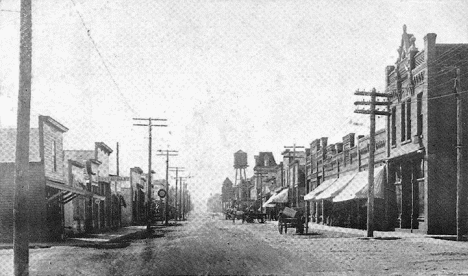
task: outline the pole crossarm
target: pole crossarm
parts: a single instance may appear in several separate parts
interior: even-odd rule
[[[356,105],[371,105],[371,102],[369,101],[357,101],[353,103]],[[386,106],[391,104],[391,102],[380,102],[378,101],[374,103],[375,105]]]
[[[388,93],[383,93],[371,91],[360,91],[358,90],[354,92],[354,95],[366,96],[370,96],[375,95],[377,97],[384,97],[388,98],[392,97],[392,94]]]
[[[149,120],[147,121],[151,120],[154,121],[152,120],[157,121],[167,121],[167,119],[155,118],[133,118],[133,120]]]
[[[135,126],[145,126],[160,127],[166,127],[169,125],[158,125],[150,124],[152,125],[146,124],[132,124]]]
[[[392,114],[389,112],[385,111],[381,111],[375,110],[375,111],[359,109],[357,110],[355,110],[354,113],[363,114],[372,114],[372,113],[376,115],[390,116]]]

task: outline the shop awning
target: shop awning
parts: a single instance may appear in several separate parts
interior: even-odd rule
[[[268,207],[269,204],[280,203],[287,203],[288,201],[288,193],[289,189],[287,188],[277,194],[272,196],[261,206],[266,207]]]
[[[60,199],[58,203],[64,204],[68,203],[79,195],[86,196],[91,196],[91,193],[85,190],[70,186],[50,179],[46,179],[46,185],[48,186],[59,190],[58,192],[48,198],[47,201],[50,202],[55,199]]]
[[[47,186],[61,190],[81,195],[89,196],[91,193],[85,190],[76,188],[68,185],[63,184],[49,180],[47,180],[46,183]]]
[[[306,195],[304,196],[304,200],[314,200],[316,196],[322,192],[326,189],[337,180],[337,178],[334,178],[326,180],[313,190]]]
[[[333,183],[326,189],[321,193],[315,197],[315,201],[322,200],[330,200],[333,198],[345,188],[348,184],[357,174],[358,173],[348,173],[350,174],[343,175],[336,179],[337,180]]]
[[[350,200],[355,199],[363,199],[367,198],[368,184],[368,171],[362,171],[357,174],[355,178],[353,178],[346,188],[341,191],[333,200],[333,202],[338,202]],[[385,172],[385,166],[381,166],[374,169],[374,196],[377,198],[383,198],[383,187]]]

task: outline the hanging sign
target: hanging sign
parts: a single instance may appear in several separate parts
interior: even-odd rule
[[[164,198],[166,195],[166,191],[163,189],[158,190],[158,193],[157,193],[160,198]]]

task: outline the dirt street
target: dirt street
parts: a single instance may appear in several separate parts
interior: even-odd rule
[[[285,235],[279,235],[275,222],[244,224],[237,220],[235,224],[220,217],[212,218],[206,215],[201,215],[179,225],[166,228],[157,227],[157,234],[164,234],[159,238],[132,240],[129,247],[117,249],[101,249],[59,246],[50,248],[31,250],[31,275],[165,275],[178,274],[219,275],[248,274],[263,275],[267,274],[278,275],[432,275],[468,275],[468,244],[424,238],[380,239],[363,239],[355,235],[319,230],[315,230],[307,235],[296,235],[292,230]],[[12,250],[0,250],[0,266],[3,275],[12,275]]]

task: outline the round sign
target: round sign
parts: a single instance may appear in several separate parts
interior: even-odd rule
[[[164,198],[166,195],[166,191],[163,189],[158,190],[158,193],[157,193],[159,197]]]

